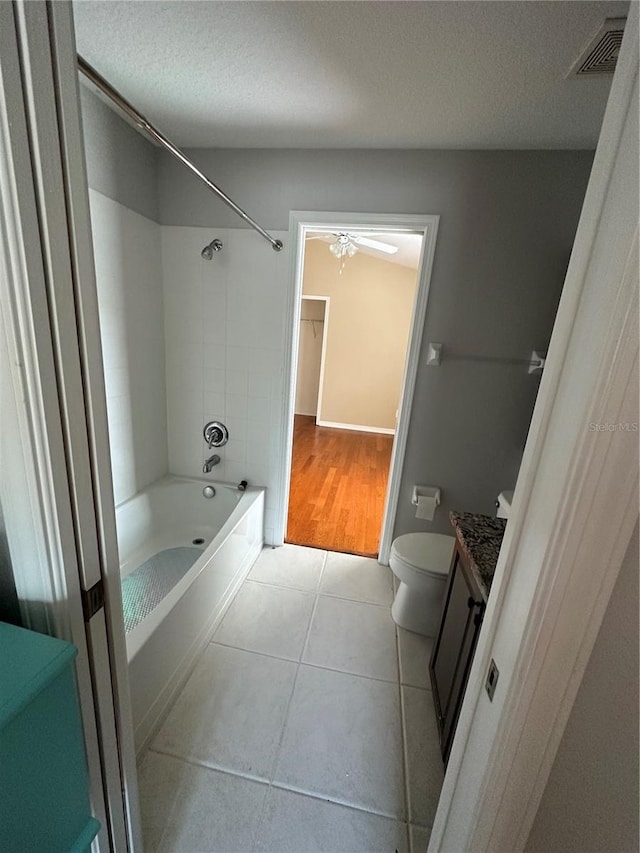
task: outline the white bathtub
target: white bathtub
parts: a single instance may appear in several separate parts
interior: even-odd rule
[[[201,650],[210,638],[260,551],[263,543],[264,489],[249,487],[243,492],[228,484],[167,476],[115,509],[120,554],[121,574],[123,580],[149,559],[169,549],[192,547],[194,540],[205,540],[198,545],[203,551],[193,564],[143,620],[126,634],[133,719],[137,751],[143,749],[178,691],[186,679]],[[208,500],[202,495],[205,485],[216,488],[216,496]]]

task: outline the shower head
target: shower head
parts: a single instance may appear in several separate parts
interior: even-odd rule
[[[211,243],[204,247],[201,253],[202,258],[207,260],[211,260],[213,258],[213,254],[222,250],[223,246],[222,241],[215,237],[211,242]]]

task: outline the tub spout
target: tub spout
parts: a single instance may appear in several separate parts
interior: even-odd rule
[[[209,473],[213,468],[215,466],[220,463],[221,459],[218,454],[214,454],[204,462],[203,469],[203,473]]]

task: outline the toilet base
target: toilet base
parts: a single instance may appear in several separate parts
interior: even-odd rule
[[[435,637],[437,631],[440,614],[440,598],[434,595],[435,590],[423,591],[408,587],[404,582],[400,582],[391,609],[391,614],[394,621],[398,626],[410,631],[430,637]],[[438,593],[442,594],[444,590],[444,578],[442,584],[435,584]]]

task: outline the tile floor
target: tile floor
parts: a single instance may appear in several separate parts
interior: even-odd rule
[[[279,853],[356,853],[425,851],[444,775],[427,672],[431,640],[396,628],[389,615],[393,591],[391,571],[371,559],[290,545],[263,550],[142,761],[139,772],[145,850],[180,853],[273,851]]]

